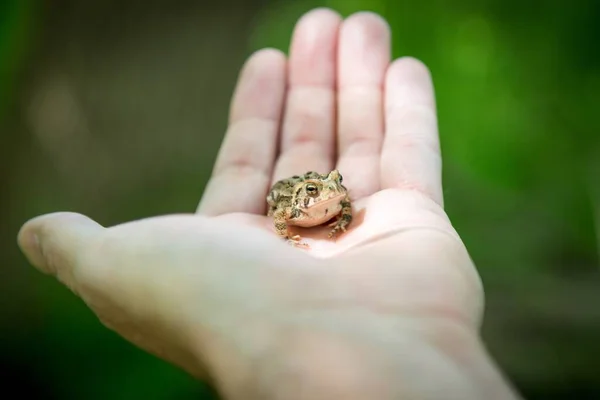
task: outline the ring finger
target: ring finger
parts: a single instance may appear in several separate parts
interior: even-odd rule
[[[344,22],[340,31],[339,47],[339,90],[338,94],[339,110],[338,122],[339,136],[338,148],[339,152],[338,168],[344,176],[344,181],[355,199],[371,195],[380,188],[380,150],[384,135],[383,92],[386,70],[390,61],[390,31],[386,21],[377,15],[369,12],[359,12],[350,17]]]

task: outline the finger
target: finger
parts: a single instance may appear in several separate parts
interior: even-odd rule
[[[61,212],[46,215],[35,218],[25,223],[19,232],[17,240],[21,249],[30,262],[40,271],[54,276],[66,286],[75,291],[76,283],[76,272],[79,257],[88,244],[104,229],[101,225],[82,215],[74,213]]]
[[[384,134],[383,97],[383,88],[386,70],[390,61],[390,30],[385,20],[371,12],[360,12],[348,18],[343,24],[340,31],[338,66],[338,147],[339,157],[337,166],[344,178],[344,182],[355,199],[370,195],[379,190],[380,181],[380,152]]]
[[[282,131],[281,151],[274,174],[274,181],[313,170],[324,173],[332,169],[335,152],[335,96],[336,54],[338,30],[342,19],[337,13],[327,9],[318,9],[305,14],[299,21],[294,31],[290,52],[288,93]]]
[[[441,175],[441,155],[439,142],[434,92],[431,76],[426,66],[416,59],[406,57],[397,60],[389,67],[386,77],[385,110],[386,133],[382,149],[381,164],[381,188],[397,188],[417,191],[429,197],[442,206],[443,202]]]
[[[285,96],[286,62],[284,54],[277,50],[264,49],[251,56],[243,68],[231,104],[229,126],[222,145],[211,177],[205,190],[197,211],[206,215],[216,215],[233,212],[264,213],[265,197],[269,188],[276,153],[278,134]]]

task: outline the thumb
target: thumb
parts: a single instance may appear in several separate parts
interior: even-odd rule
[[[80,214],[68,212],[59,212],[45,215],[34,218],[25,223],[20,230],[17,238],[18,244],[30,263],[43,273],[52,275],[68,287],[73,288],[73,273],[77,265],[78,256],[91,240],[99,234],[104,228],[94,221]]]

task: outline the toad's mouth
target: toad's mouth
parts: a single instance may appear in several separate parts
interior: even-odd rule
[[[329,199],[309,199],[309,201],[305,203],[303,208],[307,209],[313,209],[317,208],[318,209],[329,206],[333,203],[337,203],[341,202],[339,201],[345,196],[341,194],[330,197]]]

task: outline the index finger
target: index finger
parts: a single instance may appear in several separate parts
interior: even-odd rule
[[[429,197],[443,207],[443,198],[441,172],[441,156],[433,85],[430,73],[425,65],[414,58],[407,57],[396,60],[388,69],[386,76],[385,111],[386,132],[381,157],[381,180],[382,188],[396,188],[416,191]]]
[[[217,215],[234,212],[263,213],[266,206],[265,197],[269,189],[276,153],[278,136],[286,89],[286,58],[282,52],[272,49],[263,49],[252,55],[248,60],[242,70],[231,105],[229,126],[217,158],[213,172],[198,208],[198,213],[209,215]]]

